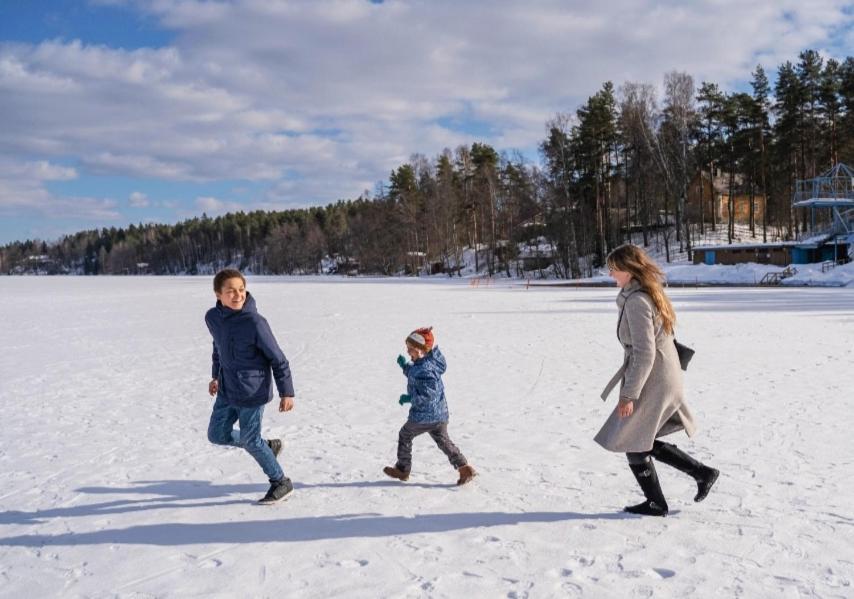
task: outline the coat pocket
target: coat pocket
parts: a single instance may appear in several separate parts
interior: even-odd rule
[[[239,394],[244,397],[251,399],[257,399],[260,394],[264,391],[265,385],[265,372],[262,370],[241,370],[237,372],[237,380],[239,388]]]

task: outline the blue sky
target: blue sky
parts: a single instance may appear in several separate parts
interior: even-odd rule
[[[481,142],[537,160],[536,147],[545,135],[545,122],[557,113],[571,113],[606,81],[660,83],[667,71],[680,70],[730,89],[743,87],[756,63],[762,63],[773,79],[776,66],[808,47],[839,59],[853,52],[852,10],[845,1],[671,0],[616,0],[597,6],[578,0],[509,1],[311,0],[212,0],[0,0],[0,243],[35,238],[51,240],[79,230],[147,222],[176,222],[202,213],[302,207],[356,198],[417,152],[433,158],[444,149]]]
[[[41,41],[58,38],[68,40],[79,39],[91,44],[98,44],[125,49],[166,46],[174,40],[174,32],[162,27],[157,20],[121,5],[67,0],[4,0],[0,5],[0,39],[6,42],[24,42],[37,44]]]

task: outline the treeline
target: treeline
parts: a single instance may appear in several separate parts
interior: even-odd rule
[[[689,252],[693,241],[709,227],[726,226],[729,239],[734,239],[734,210],[730,204],[726,223],[715,211],[707,213],[711,201],[689,201],[689,184],[697,177],[726,173],[729,202],[738,194],[751,197],[749,227],[753,236],[794,238],[806,218],[790,207],[796,179],[815,177],[838,162],[854,163],[854,58],[824,60],[815,50],[806,50],[797,59],[779,66],[773,86],[760,65],[752,73],[750,92],[722,92],[715,82],[696,83],[687,72],[666,73],[661,99],[651,83],[626,82],[618,88],[608,82],[573,113],[557,114],[546,126],[546,136],[540,145],[541,165],[528,164],[521,155],[500,154],[482,142],[445,151],[432,159],[418,154],[394,170],[373,195],[318,208],[272,212],[255,212],[196,218],[174,225],[143,225],[81,232],[51,243],[40,241],[15,242],[0,249],[0,272],[21,272],[36,262],[53,272],[170,274],[209,272],[227,264],[268,274],[318,272],[325,256],[332,256],[344,268],[366,273],[393,274],[428,269],[454,273],[461,267],[464,248],[476,248],[477,267],[491,274],[518,268],[517,255],[526,242],[547,248],[556,276],[577,277],[602,264],[608,251],[636,234],[646,245],[660,235],[668,252],[671,244]],[[753,197],[765,197],[765,210],[755,219]]]

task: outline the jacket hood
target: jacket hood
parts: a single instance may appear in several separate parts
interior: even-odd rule
[[[437,346],[436,346],[422,358],[418,361],[419,363],[423,362],[425,367],[435,371],[440,375],[446,371],[447,365],[445,358]]]
[[[224,318],[230,318],[244,313],[251,314],[257,313],[257,309],[255,300],[247,290],[246,299],[241,310],[234,310],[223,305],[221,301],[217,299],[216,308],[222,316]]]

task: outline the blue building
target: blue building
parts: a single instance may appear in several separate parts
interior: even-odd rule
[[[793,251],[792,262],[798,264],[831,261],[838,263],[849,262],[854,256],[854,170],[842,163],[838,163],[821,176],[811,179],[797,181],[792,207],[809,210],[808,230]]]

